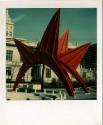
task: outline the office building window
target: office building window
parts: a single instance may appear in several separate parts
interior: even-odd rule
[[[13,51],[11,50],[7,50],[6,55],[6,60],[8,61],[12,61],[12,59]]]
[[[10,28],[12,32],[12,27],[13,29],[12,24]]]
[[[32,78],[32,81],[40,81],[40,65],[38,64],[36,64],[32,66],[31,74]]]
[[[7,76],[11,76],[11,67],[6,67],[6,74]]]
[[[12,32],[10,32],[9,35],[12,36]]]
[[[49,78],[51,77],[51,69],[50,68],[46,68],[46,77]]]
[[[8,32],[6,32],[6,36],[8,36]]]

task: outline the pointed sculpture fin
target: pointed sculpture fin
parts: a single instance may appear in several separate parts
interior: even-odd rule
[[[22,60],[24,62],[27,58],[28,60],[28,58],[33,52],[32,48],[26,45],[20,41],[16,39],[14,39],[15,42],[19,52]]]
[[[59,56],[67,52],[68,50],[68,38],[69,30],[65,30],[62,36],[59,40],[58,45],[58,56]]]
[[[50,22],[47,27],[42,38],[40,45],[40,50],[47,52],[50,56],[56,57],[57,55],[58,41],[59,29],[60,15],[60,9],[58,9],[50,21]]]
[[[77,67],[80,63],[85,54],[90,46],[90,43],[83,45],[74,49],[70,50],[64,55],[61,57],[60,58],[61,62],[62,61],[69,66],[74,69],[78,68]]]

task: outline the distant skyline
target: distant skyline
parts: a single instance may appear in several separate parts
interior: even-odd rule
[[[69,34],[69,40],[73,42],[74,44],[77,42],[80,44],[88,42],[96,43],[97,41],[97,12],[96,8],[63,8],[61,9],[60,20],[60,27],[59,36],[61,36],[65,29],[69,29],[70,33]],[[40,41],[45,30],[50,20],[54,14],[56,12],[57,8],[9,8],[8,10],[11,18],[14,23],[14,37],[23,38],[33,41],[37,42],[41,42]]]

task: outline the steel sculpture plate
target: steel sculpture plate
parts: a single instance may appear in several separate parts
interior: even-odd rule
[[[74,94],[74,90],[73,83],[68,74],[69,73],[73,75],[79,82],[82,87],[86,93],[88,90],[86,85],[80,75],[76,70],[76,69],[79,64],[81,60],[85,54],[90,45],[91,44],[86,44],[71,50],[68,50],[68,31],[65,32],[61,38],[60,40],[59,37],[59,32],[60,14],[60,10],[59,8],[50,21],[44,33],[40,43],[40,46],[34,51],[28,46],[24,44],[20,41],[16,39],[14,39],[15,42],[21,57],[23,62],[22,66],[21,66],[14,83],[13,90],[16,90],[16,88],[20,82],[22,77],[24,76],[26,71],[35,64],[43,64],[49,66],[56,74],[63,83],[69,95],[73,96]]]

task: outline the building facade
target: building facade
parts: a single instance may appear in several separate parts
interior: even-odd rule
[[[14,41],[15,36],[14,35],[14,23],[12,21],[8,12],[8,9],[6,12],[6,82],[9,83],[11,82],[12,83],[15,81],[17,74],[21,65],[22,65],[22,61],[19,53]],[[35,82],[37,83],[41,81],[42,71],[42,64],[39,64],[35,65],[26,72],[24,77],[23,77],[21,82],[26,83],[32,82],[35,83]],[[56,79],[56,80],[58,79],[55,73],[47,66],[45,66],[44,75],[44,82],[49,83],[53,82],[52,81],[52,79]],[[36,47],[36,43],[33,42],[22,38],[15,38],[21,41],[27,45],[32,47]]]

